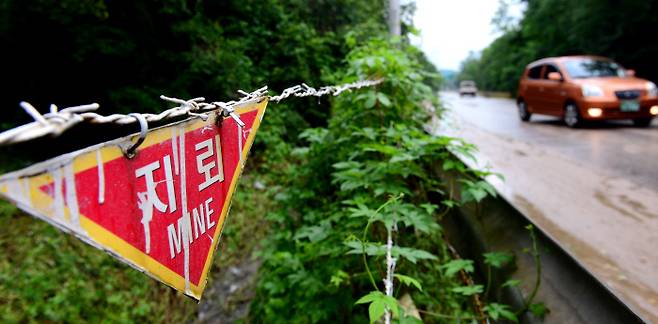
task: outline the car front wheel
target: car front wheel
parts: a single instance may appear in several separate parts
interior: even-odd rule
[[[566,125],[572,128],[578,127],[582,122],[581,119],[580,114],[576,105],[572,103],[570,103],[566,105],[563,118]]]
[[[517,104],[519,116],[521,120],[525,122],[529,121],[531,117],[531,113],[528,111],[526,103],[523,101],[519,101]]]

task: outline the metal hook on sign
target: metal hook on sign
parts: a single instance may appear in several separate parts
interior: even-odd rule
[[[236,113],[234,108],[224,103],[220,102],[214,102],[213,104],[220,108],[220,110],[218,114],[224,117],[231,117],[240,127],[244,127],[245,123],[241,120],[238,114]]]
[[[136,149],[143,143],[146,137],[148,130],[148,124],[146,118],[142,114],[138,113],[132,113],[128,115],[136,118],[140,125],[140,132],[139,137],[135,143],[128,148],[124,150],[124,154],[129,158],[131,158],[135,156]]]

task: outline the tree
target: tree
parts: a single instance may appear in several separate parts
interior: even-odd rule
[[[655,57],[658,57],[658,16],[652,13],[658,12],[658,0],[632,0],[624,1],[622,6],[617,0],[589,0],[579,1],[557,0],[526,0],[527,9],[517,27],[510,27],[504,13],[507,2],[503,1],[502,6],[492,23],[504,33],[484,50],[478,60],[467,58],[464,67],[481,73],[479,83],[482,89],[489,90],[515,92],[519,77],[525,66],[532,61],[545,57],[578,54],[592,54],[610,57],[628,68],[636,69],[638,75],[658,82],[658,66],[653,63]]]

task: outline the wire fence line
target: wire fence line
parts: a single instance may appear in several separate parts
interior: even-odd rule
[[[125,125],[135,123],[145,123],[164,121],[185,116],[195,116],[204,119],[208,117],[207,113],[218,110],[223,116],[232,118],[241,126],[245,126],[234,109],[251,103],[258,102],[266,98],[277,103],[290,97],[302,97],[332,95],[336,96],[345,91],[373,86],[382,83],[382,79],[362,80],[350,83],[322,87],[318,89],[311,87],[304,83],[284,89],[279,95],[269,96],[267,85],[250,93],[242,90],[237,91],[242,97],[236,101],[220,102],[206,102],[205,98],[201,97],[186,100],[164,96],[159,96],[163,100],[178,104],[178,106],[165,110],[158,114],[144,113],[116,114],[104,116],[95,112],[99,107],[98,103],[69,107],[61,109],[52,104],[48,113],[42,114],[33,106],[27,102],[21,102],[20,105],[35,121],[10,129],[0,133],[0,146],[4,146],[28,141],[45,136],[57,136],[81,122],[85,122],[93,124],[112,124]]]

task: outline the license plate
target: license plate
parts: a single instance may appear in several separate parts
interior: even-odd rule
[[[640,110],[640,105],[638,101],[634,100],[623,100],[625,101],[621,101],[620,110],[623,112],[636,112]]]

